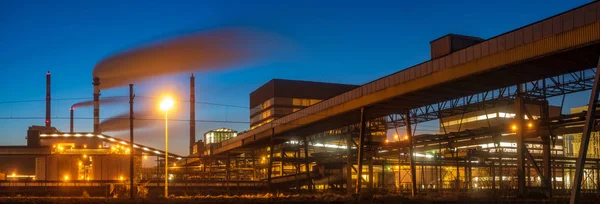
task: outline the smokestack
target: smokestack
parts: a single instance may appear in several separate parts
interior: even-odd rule
[[[193,147],[196,141],[195,136],[195,78],[193,74],[192,74],[190,78],[190,145],[189,154],[192,155],[193,151]]]
[[[72,106],[70,109],[70,133],[73,133],[74,131],[74,109]]]
[[[94,91],[93,98],[93,107],[94,105],[93,115],[94,127],[93,125],[94,130],[93,130],[96,134],[100,133],[99,124],[99,107],[100,87],[100,80],[98,77],[94,77],[93,80]]]
[[[50,127],[51,125],[51,76],[49,70],[46,75],[46,116],[45,125],[46,127]]]

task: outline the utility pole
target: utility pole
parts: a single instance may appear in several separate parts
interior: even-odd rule
[[[130,102],[129,100],[130,108],[129,120],[130,124],[130,199],[135,199],[134,178],[134,145],[133,147],[134,141],[134,126],[133,119],[134,121],[133,113],[134,115],[133,109],[134,97],[135,97],[133,93],[133,84],[129,84],[129,94]]]

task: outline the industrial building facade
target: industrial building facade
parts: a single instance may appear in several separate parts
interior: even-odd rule
[[[353,85],[304,81],[277,79],[273,79],[257,89],[250,94],[250,128],[253,129],[276,119],[317,103],[355,88],[359,86]]]

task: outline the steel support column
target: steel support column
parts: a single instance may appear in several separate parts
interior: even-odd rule
[[[492,198],[495,198],[496,196],[496,174],[495,163],[493,160],[491,163],[490,172],[492,180]]]
[[[408,139],[409,151],[409,156],[408,156],[410,164],[411,182],[411,195],[414,196],[416,195],[416,178],[415,161],[413,145],[413,139],[410,120],[411,120],[410,113],[409,109],[408,111],[407,109],[405,118],[406,128],[406,135]]]
[[[346,182],[347,194],[350,195],[354,193],[354,189],[352,188],[353,184],[352,179],[353,156],[352,150],[353,144],[352,134],[350,133],[349,132],[347,139],[347,157],[346,178]]]
[[[518,196],[522,197],[525,196],[526,191],[525,164],[525,131],[524,108],[524,101],[521,95],[518,95],[515,100],[515,120],[516,124],[512,127],[516,127],[517,147],[517,168],[518,186],[517,184],[518,190]],[[519,84],[519,90],[523,89]]]
[[[586,115],[586,119],[584,127],[582,134],[581,144],[578,157],[576,161],[576,167],[575,178],[573,187],[571,191],[570,203],[573,204],[579,203],[579,199],[581,187],[581,182],[583,175],[587,153],[590,137],[594,127],[595,123],[595,114],[597,106],[597,100],[600,93],[598,86],[600,82],[600,70],[597,69],[591,93],[588,104],[588,109]],[[600,67],[600,59],[599,59],[597,67]]]
[[[225,167],[226,172],[224,173],[226,173],[225,178],[226,182],[229,182],[230,180],[230,155],[229,150],[227,153],[227,157]]]
[[[551,136],[549,135],[541,135],[543,143],[543,165],[544,163],[543,172],[544,170],[543,177],[544,179],[543,184],[544,188],[546,191],[546,196],[549,198],[553,197],[552,196],[552,185],[551,162],[551,150],[550,146]],[[549,117],[549,110],[548,103],[546,100],[542,105],[542,121],[547,121]]]
[[[373,166],[373,157],[375,156],[375,152],[373,148],[373,143],[372,134],[368,133],[369,135],[367,136],[368,140],[367,147],[368,153],[369,153],[367,157],[368,165],[368,171],[369,171],[368,175],[368,179],[367,186],[369,190],[369,192],[372,192],[374,187],[374,183]]]
[[[270,146],[269,147],[269,160],[267,172],[267,178],[269,191],[273,191],[272,186],[271,180],[272,174],[273,161],[274,141],[274,128],[271,128]]]
[[[362,186],[362,169],[364,153],[364,145],[365,137],[364,139],[365,131],[364,108],[365,107],[362,107],[360,111],[360,118],[359,131],[358,152],[358,157],[357,176],[357,180],[356,193],[360,193],[360,190]]]
[[[307,176],[308,180],[309,178],[308,190],[311,191],[312,191],[312,182],[311,175],[309,158],[308,147],[308,143],[307,136],[305,136],[304,139],[303,144],[304,154],[305,168]]]

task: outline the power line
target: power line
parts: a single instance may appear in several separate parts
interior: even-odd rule
[[[245,109],[249,109],[249,107],[236,105],[224,104],[220,103],[208,102],[197,101],[196,104],[199,104],[210,105],[228,107]],[[4,101],[0,101],[0,104],[12,104],[19,103],[40,102],[45,102],[45,99],[34,99],[30,100],[24,100]],[[51,101],[59,101],[78,100],[84,100],[89,101],[94,99],[91,97],[79,97],[77,98],[52,98]],[[107,98],[126,98],[129,96],[111,96],[109,97],[102,97],[100,101],[102,104],[102,98],[106,99]],[[148,99],[159,99],[156,97],[140,96],[136,96],[136,97]],[[177,100],[180,102],[191,102],[188,100]]]
[[[195,120],[196,122],[213,123],[229,123],[244,124],[248,124],[251,122],[245,121],[234,121],[212,120]],[[45,117],[0,117],[0,120],[30,120],[45,119]],[[133,120],[138,120],[157,121],[164,121],[164,118],[136,118]],[[182,122],[187,121],[189,122],[191,120],[183,119],[169,119],[169,121],[178,121]],[[75,117],[72,119],[81,119],[90,120],[95,118],[89,117]],[[66,120],[71,118],[69,117],[52,117],[52,119]],[[127,120],[130,118],[99,118],[104,120],[107,119],[120,119]]]
[[[197,101],[194,103],[198,104],[213,105],[218,106],[231,107],[238,108],[249,109],[249,107],[244,106],[234,105],[218,103],[208,102]],[[141,96],[137,96],[136,94],[136,98],[137,97],[149,99],[160,99],[157,97]],[[184,102],[190,102],[190,100],[177,100],[175,101]]]

